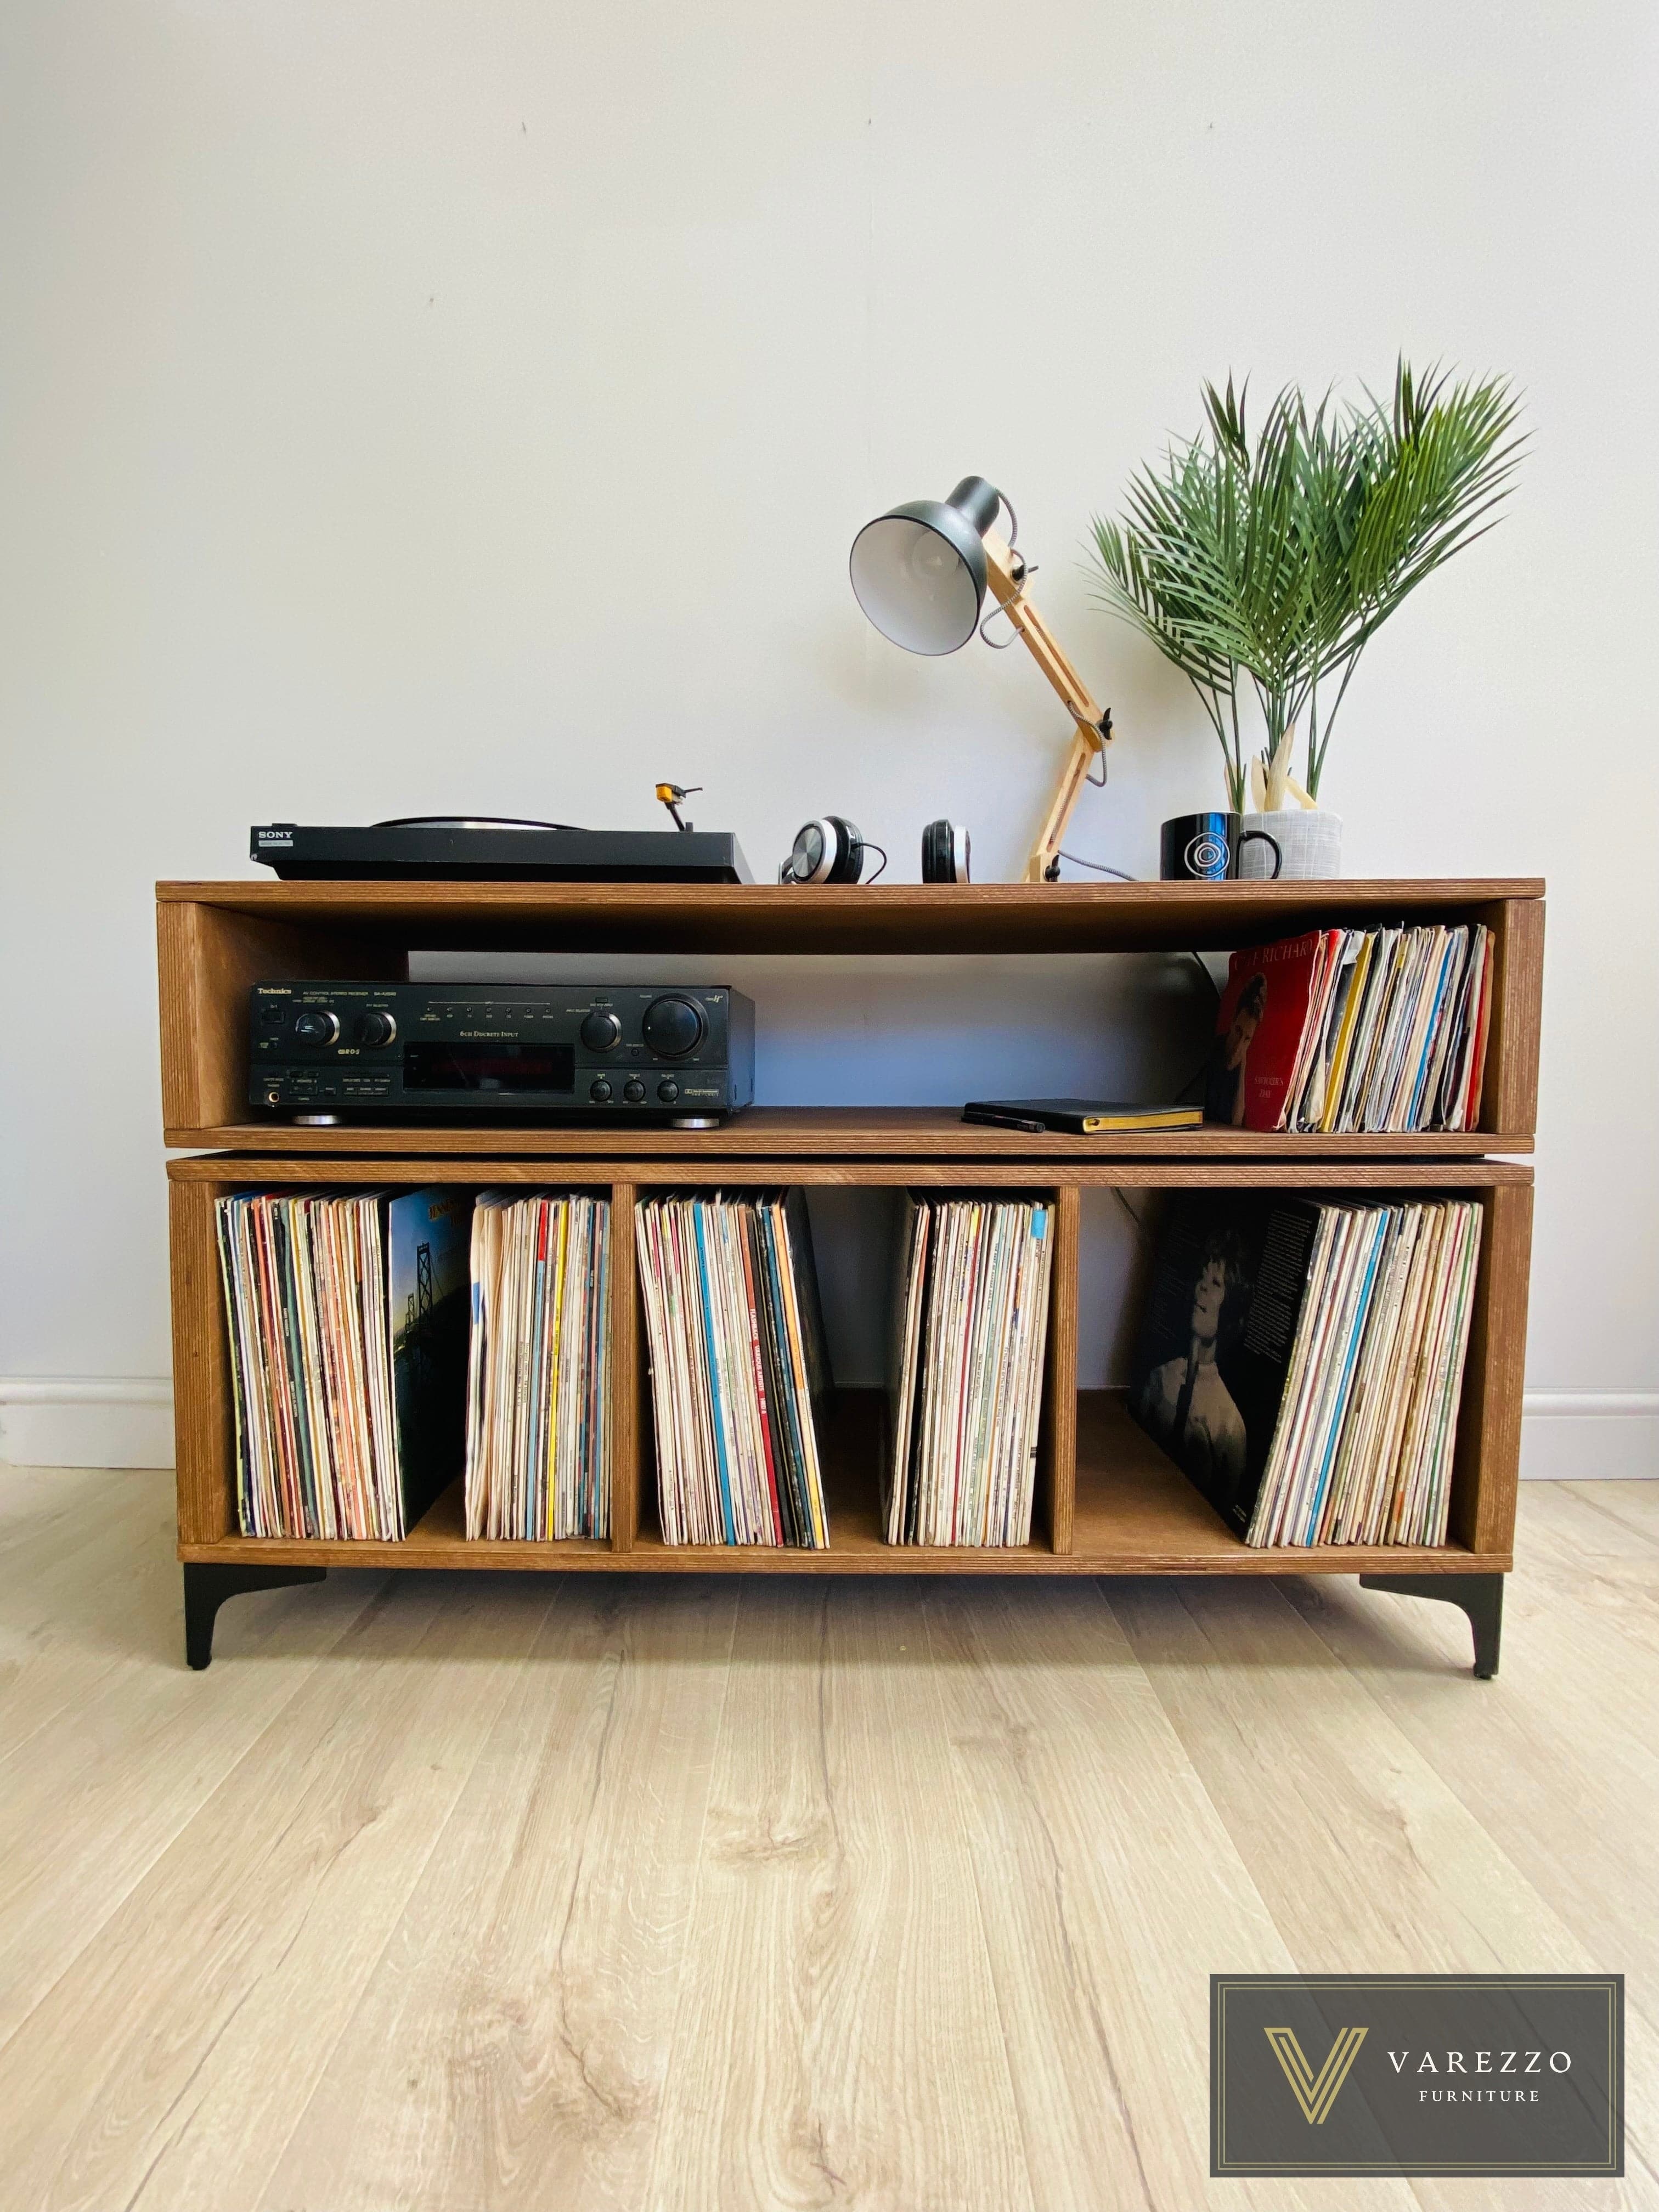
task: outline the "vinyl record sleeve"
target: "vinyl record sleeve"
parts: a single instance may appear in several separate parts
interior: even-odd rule
[[[1319,1208],[1308,1200],[1223,1191],[1181,1194],[1171,1202],[1158,1244],[1133,1371],[1130,1411],[1238,1534],[1248,1528],[1278,1423],[1303,1304]]]

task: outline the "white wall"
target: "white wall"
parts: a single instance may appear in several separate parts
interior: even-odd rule
[[[1537,439],[1512,518],[1400,617],[1351,693],[1327,781],[1355,872],[1545,872],[1551,912],[1530,1387],[1553,1394],[1553,1451],[1659,1467],[1659,1221],[1653,1165],[1656,757],[1644,649],[1659,583],[1653,453],[1656,18],[1640,4],[1128,6],[1117,0],[823,5],[400,0],[13,0],[0,14],[0,784],[4,1164],[0,1375],[33,1381],[34,1410],[0,1407],[42,1448],[41,1378],[162,1378],[167,1364],[149,886],[155,876],[240,874],[252,820],[347,820],[455,805],[612,824],[650,822],[656,775],[707,785],[697,817],[735,827],[760,873],[808,811],[850,811],[914,878],[921,823],[944,811],[972,824],[981,875],[1015,874],[1066,734],[1023,654],[915,661],[875,637],[846,588],[846,545],[869,514],[980,469],[1013,491],[1044,607],[1119,719],[1109,793],[1086,798],[1074,848],[1150,872],[1158,819],[1218,793],[1213,743],[1177,678],[1091,605],[1079,561],[1085,525],[1166,432],[1192,425],[1201,375],[1386,380],[1397,348],[1519,378]],[[866,1098],[959,1096],[936,1023],[911,1027],[890,981],[878,1005],[837,982],[823,993]],[[1030,1046],[1008,1079],[1112,1064],[1103,984],[1035,1005],[1005,969],[996,1004]],[[832,1060],[799,1030],[799,1003],[771,1057],[775,1096]]]

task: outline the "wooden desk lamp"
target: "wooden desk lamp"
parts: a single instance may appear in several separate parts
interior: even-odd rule
[[[866,526],[854,538],[849,562],[853,588],[865,613],[884,636],[909,651],[933,657],[957,651],[978,630],[987,586],[1073,719],[1074,737],[1051,804],[1024,867],[1024,881],[1056,880],[1060,844],[1092,763],[1113,736],[1110,714],[1100,708],[1025,592],[1026,562],[1013,546],[1012,508],[997,489],[980,476],[963,477],[945,500],[903,503]],[[1009,506],[1012,533],[1006,541],[993,527],[1004,506]]]

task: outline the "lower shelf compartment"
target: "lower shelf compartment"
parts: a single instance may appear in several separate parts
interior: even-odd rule
[[[1092,1390],[1079,1393],[1074,1547],[1067,1564],[1105,1574],[1225,1574],[1395,1573],[1508,1571],[1512,1555],[1477,1553],[1457,1543],[1443,1546],[1340,1546],[1254,1548],[1242,1542],[1176,1465],[1131,1418],[1121,1391]]]
[[[587,1539],[543,1544],[465,1540],[460,1481],[446,1489],[403,1543],[256,1539],[236,1536],[178,1547],[182,1561],[419,1570],[732,1573],[1224,1575],[1483,1573],[1509,1571],[1511,1554],[1474,1552],[1463,1547],[1342,1547],[1254,1549],[1243,1544],[1128,1415],[1121,1393],[1079,1393],[1073,1548],[1056,1554],[1043,1532],[1024,1547],[1006,1548],[890,1547],[879,1533],[883,1400],[877,1392],[848,1392],[824,1440],[830,1549],[820,1552],[752,1547],[669,1547],[661,1540],[650,1495],[641,1499],[641,1525],[630,1549]]]
[[[673,1547],[665,1543],[658,1529],[654,1496],[641,1498],[641,1524],[629,1562],[647,1571],[814,1572],[1025,1572],[1050,1571],[1066,1563],[1054,1555],[1043,1532],[1019,1547],[892,1546],[884,1540],[881,1512],[881,1464],[886,1434],[885,1394],[872,1390],[843,1390],[820,1439],[830,1543],[828,1552],[764,1547]]]

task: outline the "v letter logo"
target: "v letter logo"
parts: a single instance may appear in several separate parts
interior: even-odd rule
[[[1311,2071],[1295,2033],[1287,2027],[1263,2028],[1309,2124],[1323,2124],[1368,2032],[1365,2027],[1351,2027],[1341,2029],[1316,2077]]]

